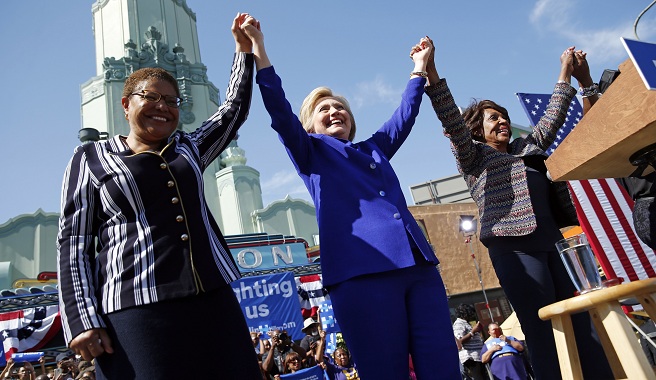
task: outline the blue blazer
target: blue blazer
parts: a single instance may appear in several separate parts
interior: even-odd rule
[[[401,104],[387,122],[367,140],[355,143],[325,135],[306,133],[285,97],[281,82],[272,66],[258,71],[256,80],[259,85],[265,106],[272,119],[272,126],[278,133],[297,171],[310,193],[315,205],[320,237],[322,274],[325,286],[332,285],[359,275],[382,272],[416,265],[411,248],[416,247],[427,261],[437,265],[438,261],[432,249],[408,208],[397,177],[389,161],[407,138],[419,111],[425,79],[417,78],[410,80],[402,96]]]

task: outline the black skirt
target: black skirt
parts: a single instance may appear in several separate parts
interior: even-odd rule
[[[118,311],[107,315],[108,331],[112,340],[113,354],[105,353],[96,359],[97,379],[246,379],[261,380],[262,376],[242,311],[230,286],[194,296],[159,302]]]

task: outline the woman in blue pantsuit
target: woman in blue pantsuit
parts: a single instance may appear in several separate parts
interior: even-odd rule
[[[408,136],[418,113],[425,83],[427,59],[433,47],[426,37],[412,49],[414,68],[400,104],[390,119],[367,140],[353,143],[356,127],[354,118],[346,100],[324,87],[317,88],[308,95],[301,108],[300,119],[294,114],[282,88],[281,83],[265,52],[258,21],[246,19],[244,31],[252,38],[257,70],[257,79],[265,106],[272,119],[272,127],[276,130],[300,176],[305,183],[314,201],[320,231],[323,279],[330,292],[335,314],[362,379],[405,379],[409,373],[408,354],[412,356],[418,379],[460,379],[457,350],[451,334],[451,324],[444,287],[436,267],[438,262],[430,246],[407,207],[398,179],[389,162]]]

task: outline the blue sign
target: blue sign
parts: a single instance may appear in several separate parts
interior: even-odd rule
[[[325,300],[327,301],[322,302],[319,309],[319,313],[322,325],[322,329],[328,333],[337,332],[342,332],[336,320],[334,315],[332,303],[330,300]]]
[[[309,368],[300,370],[294,373],[280,375],[280,379],[297,380],[324,380],[324,371],[320,366],[316,365],[316,366]]]
[[[250,331],[262,333],[266,339],[269,330],[285,330],[293,340],[302,339],[305,335],[302,331],[303,321],[299,299],[297,292],[293,273],[286,272],[276,274],[245,277],[230,284],[238,300]]]
[[[656,90],[656,44],[623,38],[621,38],[624,45],[635,66],[644,82],[646,86],[649,90]]]
[[[24,353],[14,353],[11,355],[12,359],[16,362],[38,362],[40,358],[44,356],[44,352],[26,352]]]
[[[230,249],[231,253],[241,272],[244,273],[262,270],[277,269],[288,267],[295,267],[309,264],[304,243],[289,243],[291,244],[267,245],[263,245],[251,247],[235,248]]]

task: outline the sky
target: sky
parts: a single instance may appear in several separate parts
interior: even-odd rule
[[[288,99],[296,111],[304,98],[314,87],[327,86],[349,99],[358,125],[357,141],[368,137],[388,119],[398,105],[414,63],[408,57],[411,47],[427,34],[435,41],[438,73],[447,80],[458,105],[465,108],[472,99],[491,99],[506,107],[514,124],[529,125],[515,92],[551,93],[558,76],[561,51],[572,45],[587,52],[593,80],[598,81],[604,69],[615,69],[628,58],[619,37],[636,39],[632,27],[639,14],[651,1],[624,0],[452,1],[378,1],[236,0],[186,0],[196,15],[202,63],[208,67],[208,76],[224,98],[234,47],[230,27],[236,12],[248,12],[260,20],[269,57],[282,79]],[[21,214],[31,214],[41,209],[47,212],[59,212],[61,182],[66,165],[78,143],[77,135],[81,126],[80,85],[96,75],[91,0],[3,0],[0,15],[0,71],[4,88],[0,95],[2,149],[0,153],[0,226]],[[260,172],[264,206],[286,197],[309,200],[309,196],[273,131],[256,85],[249,118],[240,131],[239,146],[246,151],[247,164]],[[412,133],[392,161],[409,205],[413,204],[409,187],[457,173],[455,161],[426,95]],[[637,30],[640,40],[656,43],[656,6],[642,16]]]

